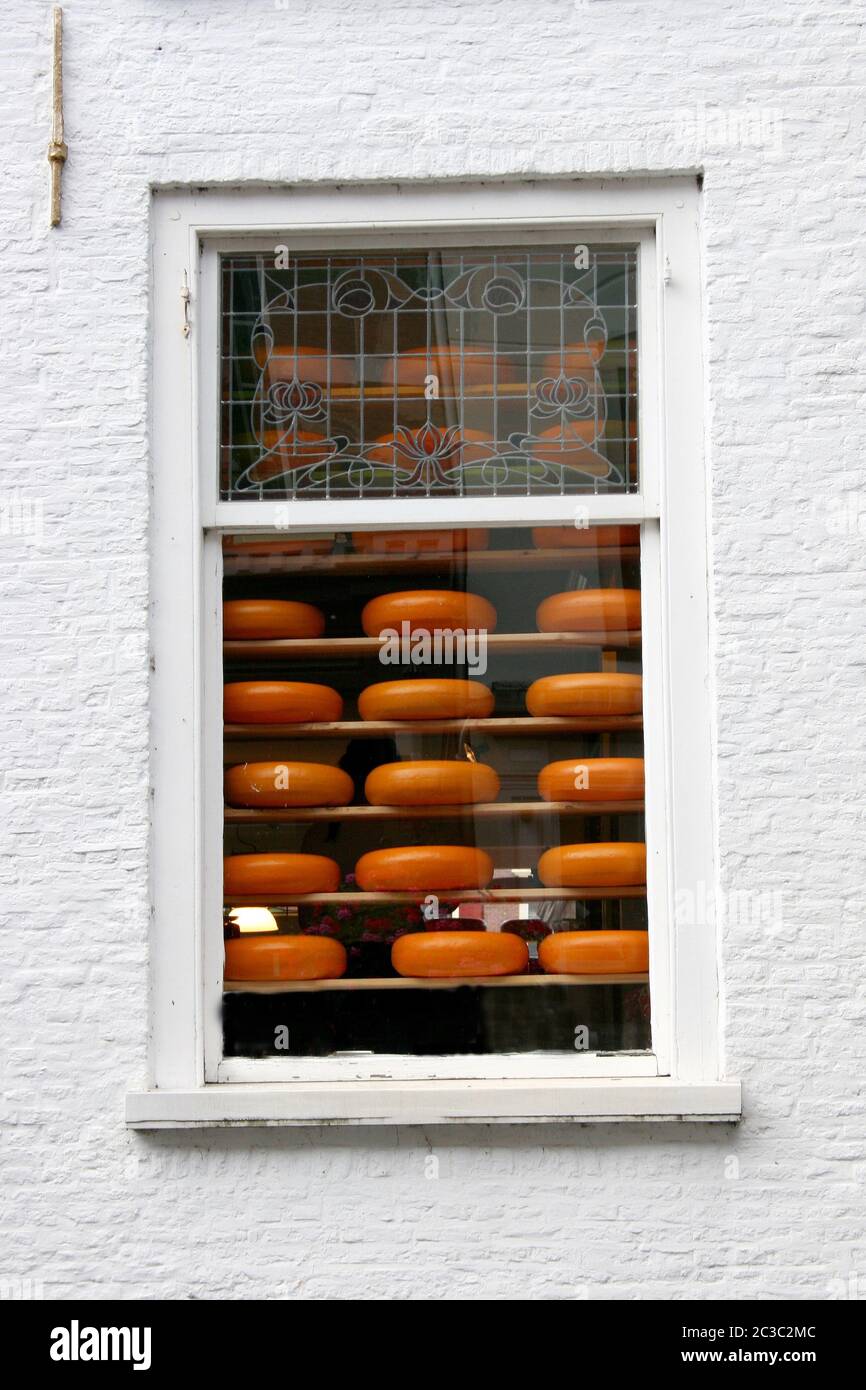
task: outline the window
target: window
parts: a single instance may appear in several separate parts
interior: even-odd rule
[[[160,195],[157,213],[154,392],[154,1039],[152,1085],[129,1100],[130,1121],[142,1124],[271,1121],[735,1116],[739,1087],[719,1080],[713,925],[675,922],[674,903],[712,881],[711,799],[695,189],[683,179],[660,188],[431,190],[292,195]]]

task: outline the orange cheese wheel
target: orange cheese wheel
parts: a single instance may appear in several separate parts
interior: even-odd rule
[[[571,526],[547,526],[532,529],[532,537],[534,546],[539,549],[552,549],[569,548],[592,549],[598,547],[612,547],[635,546],[639,544],[640,531],[638,526]]]
[[[250,936],[230,938],[225,943],[225,980],[237,981],[306,980],[338,978],[345,973],[347,966],[347,954],[344,945],[330,937],[298,935],[285,936],[275,935]]]
[[[244,807],[278,807],[339,806],[348,804],[354,796],[354,786],[350,777],[341,769],[326,764],[292,761],[267,761],[239,765],[228,769],[225,779],[225,797],[230,805]]]
[[[337,721],[342,717],[343,701],[338,692],[327,686],[313,683],[278,681],[228,682],[224,687],[224,721],[229,724],[271,724]]]
[[[362,610],[362,627],[367,636],[378,637],[385,628],[402,632],[402,623],[408,621],[410,633],[449,629],[455,631],[470,629],[480,629],[491,632],[495,629],[497,617],[496,610],[488,600],[472,593],[436,589],[403,591],[381,595],[369,601]]]
[[[594,416],[585,420],[570,422],[564,426],[557,425],[544,431],[526,446],[532,456],[554,465],[573,468],[591,477],[606,477],[610,472],[610,464],[597,452],[597,442],[602,428],[601,421]]]
[[[486,549],[489,542],[489,532],[483,528],[474,528],[466,530],[433,530],[377,532],[352,532],[352,547],[360,554],[445,554]]]
[[[494,381],[509,382],[517,380],[517,370],[513,361],[486,350],[467,347],[462,351],[458,348],[423,348],[407,350],[385,361],[381,382],[386,385],[414,386],[425,387],[428,376],[435,375],[438,379],[438,397],[459,395],[461,385],[493,385]]]
[[[366,688],[358,697],[358,710],[363,720],[416,720],[460,718],[483,718],[490,715],[494,706],[494,696],[488,687],[477,681],[453,679],[415,679],[380,683]]]
[[[479,889],[487,886],[493,877],[494,865],[490,855],[477,848],[448,845],[424,845],[381,849],[364,854],[356,863],[355,874],[358,885],[364,891],[433,891],[463,889]]]
[[[645,973],[648,969],[648,936],[646,931],[612,931],[554,932],[539,943],[538,958],[543,970],[551,974],[612,974]]]
[[[568,591],[549,596],[538,607],[536,615],[538,628],[542,632],[576,632],[581,631],[606,632],[640,630],[641,621],[640,590],[605,588]]]
[[[541,797],[548,801],[622,801],[642,800],[644,793],[644,760],[640,758],[587,758],[558,761],[546,765],[538,775],[538,790]]]
[[[556,675],[541,678],[528,687],[526,694],[526,705],[530,714],[537,717],[571,717],[636,714],[642,710],[642,680],[640,676],[621,673],[592,672]]]
[[[266,367],[269,382],[291,382],[296,378],[302,383],[310,383],[321,386],[334,385],[355,385],[358,379],[357,360],[354,356],[337,356],[329,353],[324,347],[306,346],[295,347],[290,343],[269,345],[262,337],[254,343],[254,357],[259,367]]]
[[[640,842],[598,842],[594,843],[568,844],[548,849],[538,860],[537,872],[542,883],[548,887],[631,886],[646,884],[646,846]]]
[[[528,962],[528,949],[525,942],[515,935],[501,933],[453,930],[435,930],[423,933],[409,933],[397,939],[392,946],[391,958],[394,969],[402,976],[421,978],[459,978],[518,974],[525,970]]]
[[[263,599],[228,600],[223,607],[223,634],[226,639],[248,639],[261,640],[285,638],[316,638],[324,632],[325,619],[320,610],[309,604],[295,601]]]
[[[286,893],[292,894],[335,892],[340,886],[340,867],[334,860],[320,855],[296,853],[254,853],[228,856],[224,860],[224,891],[227,896],[243,895],[252,896]]]
[[[321,433],[300,429],[289,432],[273,429],[264,432],[264,448],[269,452],[253,464],[246,475],[251,482],[262,483],[296,469],[322,462],[334,449]]]
[[[603,356],[606,344],[603,339],[596,338],[590,341],[576,342],[568,344],[558,351],[551,353],[544,359],[543,368],[546,375],[558,376],[560,373],[566,376],[577,376],[583,379],[586,373],[594,370],[596,362]]]
[[[476,762],[462,761],[431,760],[396,762],[380,765],[368,775],[365,785],[366,799],[372,805],[458,805],[491,802],[497,800],[501,781],[493,768]]]

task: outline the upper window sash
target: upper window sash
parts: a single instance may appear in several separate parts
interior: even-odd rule
[[[271,238],[202,236],[198,240],[193,293],[193,313],[199,422],[193,436],[202,524],[237,531],[278,529],[287,533],[339,526],[390,525],[509,524],[637,522],[659,516],[659,498],[658,247],[655,227],[601,228],[576,222],[550,225],[545,219],[520,233],[510,226],[470,225],[453,232],[402,227],[375,236],[359,227],[354,235],[344,227],[339,235],[325,226],[312,235],[309,228],[285,228]],[[220,329],[220,258],[224,253],[274,255],[276,245],[287,246],[292,254],[315,250],[344,254],[432,247],[464,246],[469,242],[496,252],[497,248],[602,245],[636,247],[638,425],[640,466],[636,490],[616,492],[586,491],[570,494],[429,496],[297,498],[246,497],[241,500],[220,500],[220,422],[223,381]]]

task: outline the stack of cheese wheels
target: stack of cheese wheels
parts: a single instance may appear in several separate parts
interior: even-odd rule
[[[432,632],[439,630],[464,631],[468,629],[494,631],[496,623],[496,609],[485,598],[468,592],[433,589],[396,592],[379,596],[369,601],[362,611],[362,628],[369,637],[379,637],[384,630],[402,631],[402,623],[409,623],[409,633]]]
[[[493,876],[494,866],[491,856],[478,848],[450,845],[419,845],[384,849],[368,852],[357,861],[355,868],[356,881],[363,891],[433,891],[486,888]]]
[[[227,724],[281,724],[338,721],[343,713],[343,701],[338,692],[330,687],[315,683],[280,681],[230,682],[224,686],[224,719]]]
[[[223,634],[226,639],[253,640],[316,638],[323,633],[325,626],[324,615],[315,607],[304,602],[264,599],[227,600],[223,608]]]
[[[620,974],[645,973],[648,969],[648,939],[646,931],[621,930],[603,931],[552,932],[539,945],[538,958],[544,972],[551,974]]]
[[[526,693],[526,707],[533,717],[569,717],[622,716],[640,713],[642,706],[642,680],[640,676],[613,672],[589,672],[555,675],[541,678],[530,685]]]
[[[644,794],[644,762],[642,758],[588,758],[557,761],[546,765],[538,775],[538,794],[546,801],[640,801]]]
[[[340,978],[345,973],[347,966],[347,952],[341,943],[329,937],[299,935],[283,936],[272,935],[258,936],[251,935],[228,939],[225,943],[225,980],[230,981],[293,981]]]
[[[224,859],[224,891],[227,896],[266,897],[277,894],[336,893],[340,883],[340,866],[332,859],[319,855],[299,853],[253,853],[229,856]]]
[[[358,696],[358,710],[362,720],[410,721],[473,718],[483,718],[491,715],[494,705],[494,696],[488,687],[478,681],[455,679],[411,679],[381,683],[368,687]]]
[[[340,806],[347,805],[353,798],[354,786],[350,777],[342,770],[332,765],[288,760],[247,763],[228,769],[225,780],[226,801],[233,806],[257,808]]]
[[[377,532],[352,532],[352,543],[355,551],[364,554],[445,554],[486,549],[489,542],[489,531],[481,527],[465,530],[432,530]]]
[[[635,526],[547,526],[533,529],[532,536],[534,546],[539,549],[557,549],[576,548],[580,549],[615,548],[639,545],[639,527]]]
[[[420,978],[463,978],[511,975],[523,972],[529,962],[527,943],[515,935],[484,931],[465,931],[457,929],[405,934],[396,940],[391,951],[392,966],[402,976]]]
[[[482,462],[489,458],[490,450],[489,434],[476,429],[453,427],[443,431],[429,422],[417,429],[400,428],[379,436],[367,451],[366,457],[368,461],[383,463],[389,468],[416,472],[427,467],[429,462],[447,470],[475,462]]]
[[[646,848],[643,842],[597,842],[564,845],[547,850],[538,861],[537,872],[542,883],[548,887],[623,886],[643,885],[646,881]]]
[[[427,387],[431,376],[436,378],[436,398],[459,395],[461,388],[487,386],[492,391],[494,382],[512,382],[518,379],[518,369],[510,359],[493,353],[488,349],[467,347],[462,350],[458,348],[438,347],[409,349],[385,361],[381,383],[388,385]]]
[[[536,614],[538,628],[542,632],[606,632],[639,630],[641,621],[640,590],[605,588],[568,591],[549,596],[538,607]]]
[[[381,765],[373,770],[366,779],[365,792],[368,804],[395,806],[458,805],[495,802],[500,790],[500,779],[493,768],[476,762],[449,760],[395,762]]]

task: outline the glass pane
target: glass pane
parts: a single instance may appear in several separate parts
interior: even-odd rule
[[[570,246],[527,249],[420,251],[395,254],[228,256],[222,257],[220,491],[223,499],[443,495],[545,495],[636,491],[638,478],[636,292],[636,248]]]
[[[227,537],[224,544],[225,890],[226,970],[223,1034],[227,1056],[321,1056],[350,1051],[414,1055],[640,1050],[650,1048],[643,794],[639,532],[632,526],[335,534],[306,539]]]

